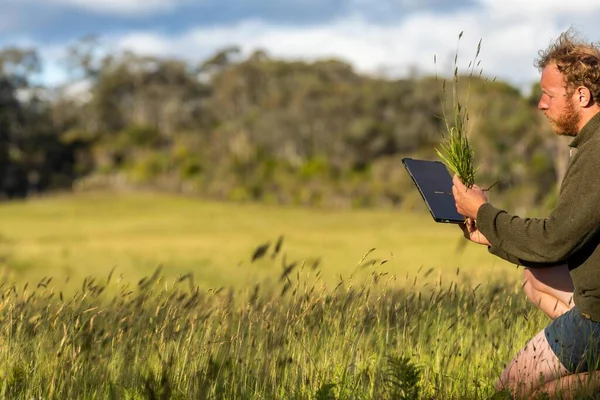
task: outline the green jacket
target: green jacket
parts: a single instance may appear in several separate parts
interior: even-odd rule
[[[569,146],[577,149],[571,160],[561,185],[557,204],[547,218],[523,218],[506,212],[486,203],[479,208],[477,215],[477,226],[491,244],[488,251],[512,263],[529,267],[544,267],[567,263],[574,286],[574,302],[579,311],[590,316],[592,320],[600,322],[600,112],[589,121],[571,142]]]

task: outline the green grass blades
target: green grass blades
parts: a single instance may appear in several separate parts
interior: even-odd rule
[[[454,127],[450,127],[448,134],[440,145],[440,149],[436,149],[437,154],[444,163],[454,174],[458,175],[459,179],[469,188],[474,185],[475,179],[474,152],[465,133]]]
[[[486,399],[495,398],[493,384],[505,364],[549,320],[527,301],[519,283],[521,270],[489,255],[485,246],[456,247],[466,241],[455,226],[435,224],[427,214],[400,213],[396,211],[327,211],[202,202],[197,199],[156,195],[83,194],[0,204],[0,253],[6,274],[0,276],[0,398],[33,399],[334,399]]]
[[[91,193],[0,204],[0,253],[3,263],[0,287],[0,398],[94,399],[99,398],[136,399],[484,399],[493,396],[493,383],[505,364],[547,321],[544,315],[527,302],[519,283],[521,270],[489,255],[485,246],[457,247],[466,242],[457,227],[433,222],[428,214],[401,213],[393,210],[314,210],[203,202],[197,199],[160,195]]]
[[[46,280],[26,288],[5,283],[0,289],[0,398],[236,399],[488,399],[494,395],[493,382],[507,362],[548,319],[527,301],[519,285],[472,286],[466,282],[440,282],[423,288],[417,275],[414,288],[393,288],[391,276],[373,271],[369,282],[357,283],[348,278],[330,286],[319,279],[319,270],[299,267],[299,271],[270,286],[259,285],[241,290],[204,290],[193,284],[188,275],[169,281],[157,273],[131,286],[106,278],[72,283],[81,289],[69,297],[55,291]]]
[[[468,67],[469,73],[467,78],[466,95],[463,103],[459,94],[460,86],[460,77],[458,65],[458,45],[454,60],[454,70],[452,90],[452,117],[447,115],[445,103],[447,98],[445,80],[443,81],[440,97],[442,105],[443,118],[445,123],[446,133],[442,135],[442,140],[439,147],[435,149],[443,163],[469,188],[474,185],[476,170],[474,160],[474,151],[469,141],[470,130],[469,121],[469,115],[467,110],[470,80],[479,64],[477,60],[481,49],[481,41],[480,41],[474,58],[470,63]],[[461,32],[458,38],[458,42],[462,38],[463,32]],[[434,56],[434,64],[436,59]]]

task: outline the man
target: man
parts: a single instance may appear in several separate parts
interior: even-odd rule
[[[508,389],[516,398],[530,398],[537,393],[544,392],[555,395],[559,390],[564,396],[587,379],[596,375],[587,373],[597,369],[600,358],[600,49],[595,45],[579,40],[570,29],[561,35],[549,48],[541,52],[536,64],[541,71],[541,84],[542,94],[538,104],[558,135],[575,136],[569,146],[576,149],[562,183],[557,204],[546,219],[524,218],[510,214],[491,205],[482,190],[476,186],[468,190],[455,175],[453,189],[457,210],[467,218],[468,223],[462,227],[467,237],[477,243],[487,245],[491,253],[516,264],[526,266],[526,292],[553,320],[548,326],[531,339],[507,366],[496,384],[498,390]]]

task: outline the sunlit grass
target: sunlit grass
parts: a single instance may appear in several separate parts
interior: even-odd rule
[[[322,281],[319,268],[297,266],[266,287],[260,285],[238,290],[201,290],[186,277],[168,281],[158,273],[133,285],[115,283],[113,277],[74,283],[79,289],[70,297],[54,290],[47,280],[22,288],[6,284],[1,287],[0,318],[0,358],[0,393],[3,398],[75,398],[276,399],[485,399],[494,394],[493,383],[505,363],[545,321],[541,312],[528,304],[518,286],[476,286],[448,281],[423,288],[419,275],[410,278],[414,286],[403,289],[393,288],[393,277],[369,267],[361,268],[361,284],[348,277],[331,286]]]
[[[474,158],[474,150],[470,142],[470,131],[468,107],[468,102],[470,82],[467,83],[467,89],[463,99],[459,92],[459,85],[460,75],[458,65],[458,47],[454,59],[454,67],[452,85],[452,112],[450,117],[445,111],[446,87],[446,80],[443,81],[441,94],[443,115],[446,131],[436,152],[445,165],[468,187],[472,187],[475,182],[475,175],[476,169]],[[469,72],[466,79],[470,80],[479,66],[478,58],[481,48],[481,40],[477,47],[476,53],[473,60],[469,64],[468,68]],[[458,38],[459,42],[463,34],[461,31]],[[481,76],[481,70],[478,75]]]
[[[325,281],[331,282],[349,274],[363,256],[373,248],[368,259],[386,260],[379,270],[398,275],[399,280],[406,275],[433,268],[428,278],[432,281],[442,276],[454,276],[457,269],[475,282],[492,282],[518,279],[519,273],[515,267],[489,254],[485,247],[466,242],[457,226],[435,223],[426,212],[402,212],[395,210],[338,210],[279,207],[252,204],[216,203],[190,198],[152,194],[89,194],[71,195],[0,204],[0,254],[3,258],[2,271],[12,279],[21,282],[38,280],[47,275],[53,276],[56,284],[69,278],[79,280],[88,275],[105,276],[114,268],[116,276],[134,282],[161,265],[166,278],[193,272],[197,284],[205,288],[228,286],[242,287],[271,278],[277,273],[262,262],[250,263],[250,257],[257,246],[283,237],[287,259],[311,260],[319,257]]]
[[[390,210],[332,210],[215,203],[190,198],[151,194],[84,194],[1,204],[0,247],[5,275],[0,281],[0,398],[342,399],[482,399],[494,396],[493,383],[505,364],[548,319],[527,301],[518,279],[521,271],[488,254],[485,247],[467,243],[456,226],[435,223],[427,213]]]

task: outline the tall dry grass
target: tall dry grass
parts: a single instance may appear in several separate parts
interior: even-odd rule
[[[0,314],[0,396],[4,398],[51,398],[298,399],[478,399],[493,396],[493,382],[507,360],[545,323],[543,315],[527,303],[518,286],[491,285],[474,287],[457,272],[455,280],[423,285],[419,282],[427,272],[400,277],[377,271],[382,262],[360,262],[350,275],[342,276],[336,285],[327,285],[321,278],[321,265],[286,259],[282,248],[264,247],[254,253],[256,259],[269,260],[280,270],[279,281],[242,290],[227,289],[205,290],[199,288],[190,274],[167,282],[159,271],[133,285],[116,282],[112,275],[103,280],[86,279],[74,295],[67,297],[53,289],[51,278],[21,288],[5,282],[1,287]],[[405,280],[404,289],[398,289],[397,280]]]

